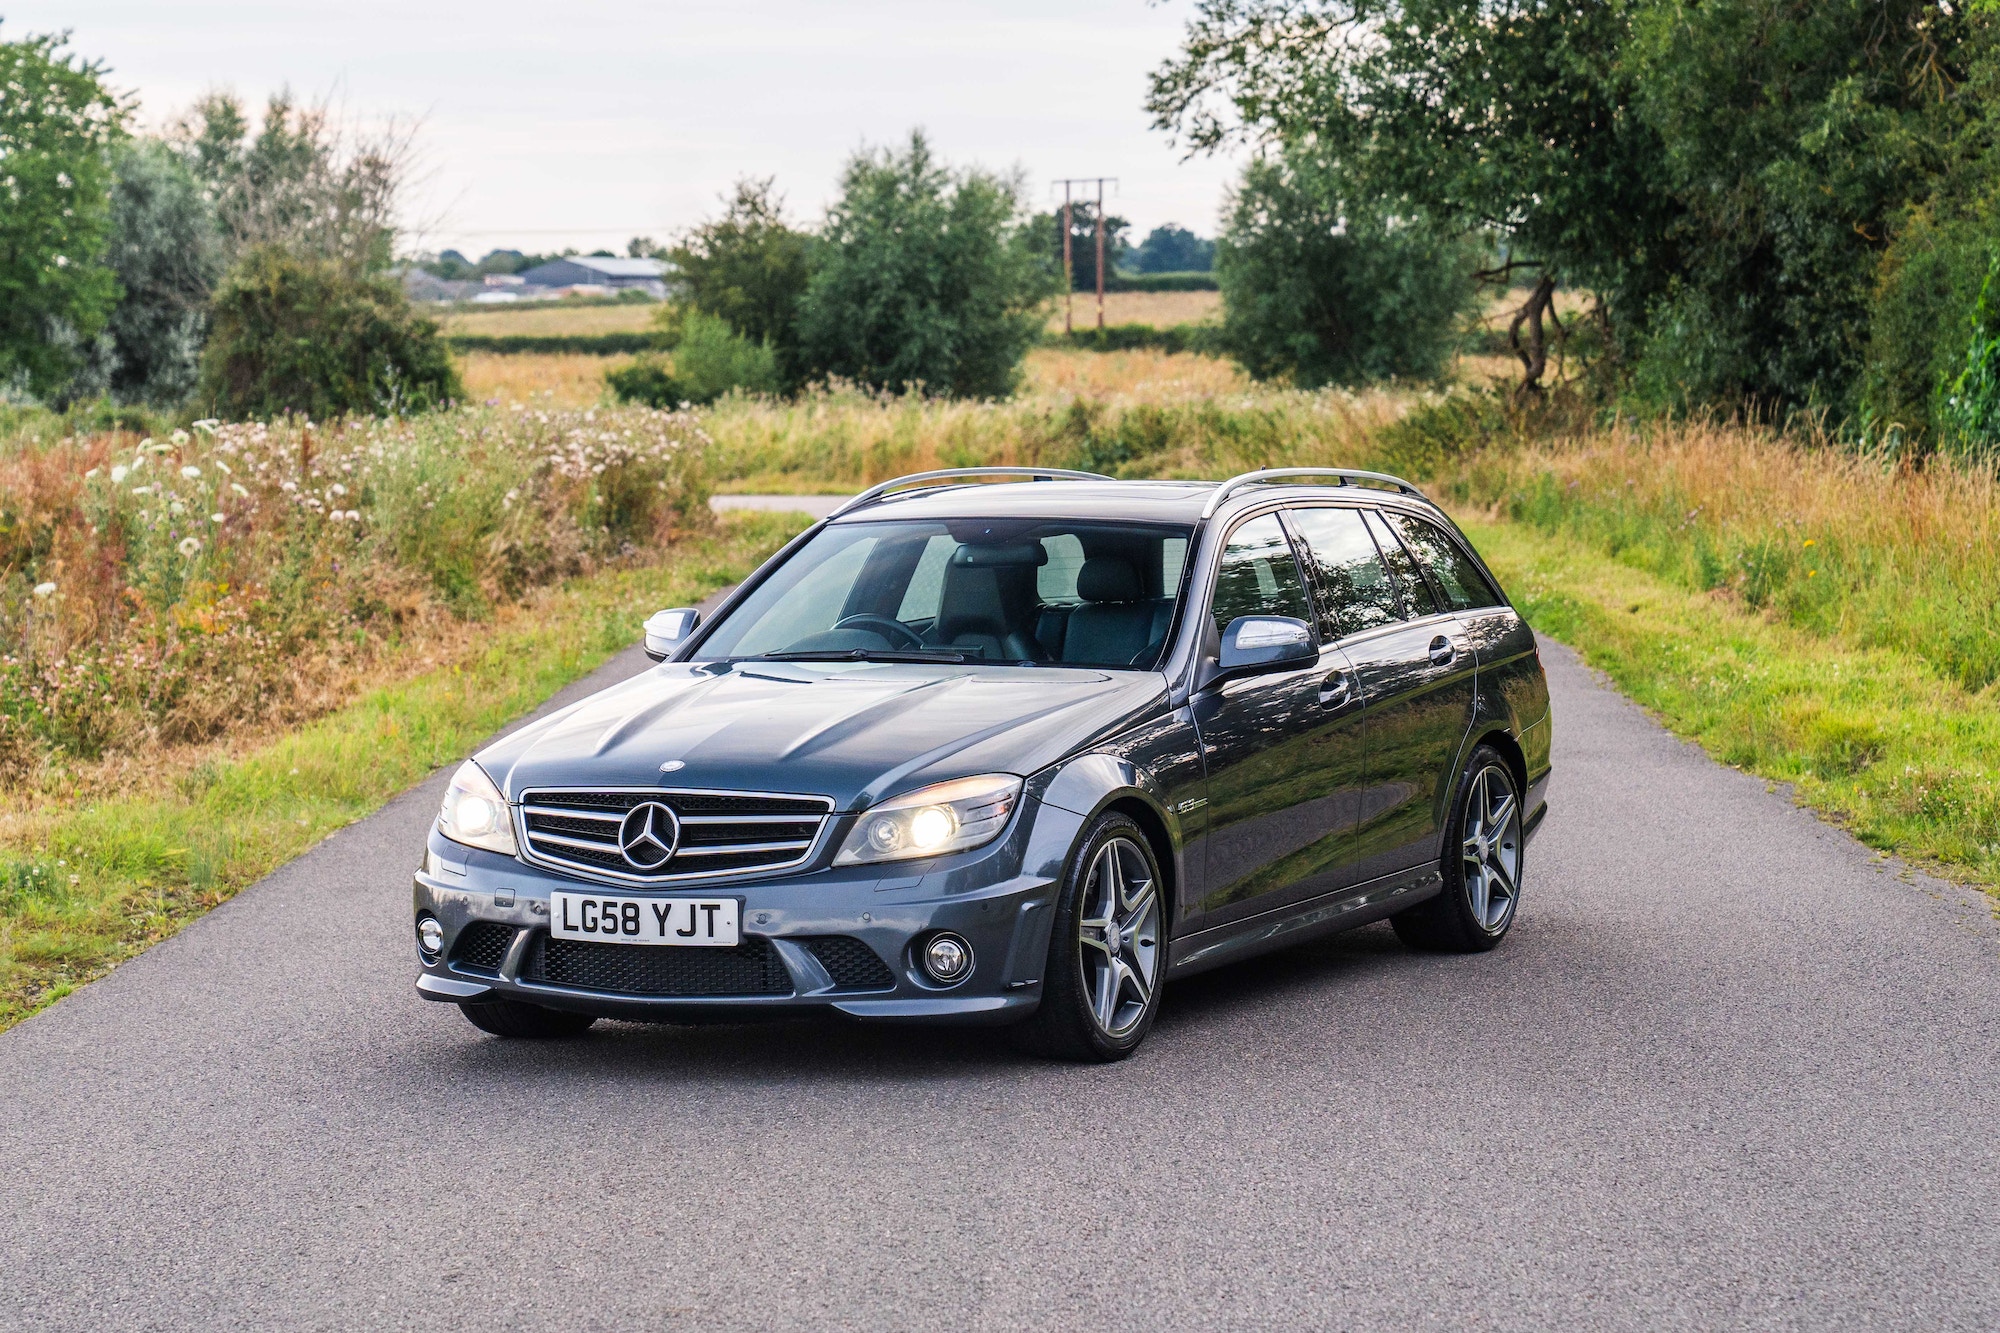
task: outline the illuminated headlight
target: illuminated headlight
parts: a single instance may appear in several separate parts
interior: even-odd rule
[[[1022,779],[1012,775],[1000,774],[960,779],[927,787],[887,801],[862,815],[835,858],[836,866],[933,856],[980,847],[997,838],[1004,829],[1022,790]]]
[[[439,817],[438,829],[445,837],[463,844],[513,856],[517,851],[506,800],[492,781],[474,762],[466,761],[453,777]]]

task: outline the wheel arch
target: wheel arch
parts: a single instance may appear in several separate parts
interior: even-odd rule
[[[1467,752],[1468,764],[1472,752],[1482,745],[1495,749],[1503,757],[1515,782],[1517,790],[1525,798],[1529,788],[1525,754],[1515,737],[1504,728],[1492,727],[1477,738]]]
[[[1041,800],[1078,817],[1077,838],[1103,813],[1116,812],[1131,818],[1148,840],[1164,879],[1162,900],[1170,929],[1178,914],[1178,898],[1184,875],[1182,844],[1178,822],[1152,790],[1150,776],[1127,759],[1100,753],[1080,756],[1061,766]]]

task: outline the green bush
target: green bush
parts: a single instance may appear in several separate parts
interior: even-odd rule
[[[450,349],[457,353],[544,354],[626,355],[654,350],[663,344],[654,334],[615,332],[599,334],[526,335],[520,334],[488,335],[454,334],[445,339]]]
[[[684,390],[686,402],[708,403],[734,390],[755,394],[773,394],[782,387],[776,357],[770,343],[755,342],[737,333],[723,320],[696,310],[687,312],[681,323],[679,337],[672,354],[674,376]]]
[[[1012,391],[1023,358],[1042,330],[1041,302],[1051,293],[1051,273],[1021,224],[1018,183],[978,170],[954,172],[936,160],[920,132],[902,152],[864,152],[851,160],[843,177],[841,198],[830,211],[816,266],[800,309],[800,334],[805,363],[815,372],[894,392],[913,387],[957,397],[999,397]]]
[[[1235,196],[1218,254],[1218,272],[1225,299],[1224,345],[1253,375],[1264,379],[1288,374],[1300,387],[1356,384],[1393,377],[1436,379],[1447,369],[1477,295],[1471,277],[1478,260],[1471,242],[1442,235],[1419,219],[1350,198],[1339,167],[1305,152],[1289,151],[1251,163]]]
[[[638,404],[661,409],[672,409],[690,400],[686,392],[674,378],[661,358],[654,356],[640,359],[626,365],[609,369],[604,379],[620,403]]]
[[[1983,281],[1970,322],[1971,327],[1956,376],[1938,386],[1935,414],[1944,445],[1957,451],[1978,454],[1992,454],[2000,444],[2000,292],[1994,291],[1995,277],[2000,275],[2000,262],[1996,262]]]
[[[272,246],[252,251],[224,281],[214,300],[210,341],[203,358],[201,396],[213,414],[228,419],[264,419],[294,413],[321,420],[351,413],[407,414],[439,407],[464,395],[461,383],[434,321],[418,316],[398,288],[388,281],[359,276],[329,261],[299,257]]]
[[[680,321],[688,310],[715,318],[753,345],[768,346],[785,387],[797,387],[808,374],[800,359],[797,329],[800,305],[811,277],[815,238],[788,225],[771,179],[740,181],[722,216],[695,227],[670,253],[681,303],[662,310],[656,322],[670,342],[678,340]]]
[[[1187,324],[1164,327],[1141,324],[1110,325],[1103,329],[1078,329],[1068,333],[1045,333],[1041,339],[1042,345],[1096,351],[1158,350],[1172,353],[1189,352],[1212,355],[1223,355],[1222,329],[1218,326],[1203,324]]]

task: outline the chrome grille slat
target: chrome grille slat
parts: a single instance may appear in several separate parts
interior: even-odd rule
[[[532,789],[521,793],[514,816],[523,859],[586,878],[629,884],[662,885],[791,870],[808,862],[828,830],[835,803],[830,798],[800,794],[627,788]],[[682,829],[672,858],[652,872],[628,864],[619,848],[619,827],[634,808],[652,800],[672,808]]]

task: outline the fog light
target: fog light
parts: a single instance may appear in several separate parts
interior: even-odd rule
[[[925,946],[922,956],[922,968],[932,980],[947,985],[956,983],[969,974],[973,964],[973,954],[970,944],[958,936],[947,933],[934,936]]]
[[[428,960],[435,960],[442,950],[443,934],[440,922],[435,917],[425,916],[418,920],[417,931],[420,950]]]

